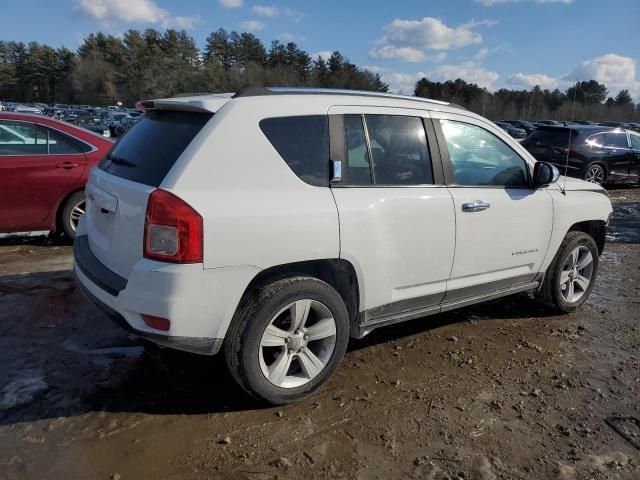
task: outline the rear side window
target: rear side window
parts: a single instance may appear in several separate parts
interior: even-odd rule
[[[73,144],[66,139],[68,138],[66,135],[58,133],[52,130],[48,130],[48,144],[49,154],[63,155],[76,154],[80,153],[78,148]]]
[[[625,132],[621,132],[619,133],[607,133],[603,134],[603,147],[620,148],[628,148],[627,136]]]
[[[265,136],[295,174],[306,183],[317,186],[328,186],[329,180],[329,146],[328,117],[324,115],[314,115],[310,116],[303,116],[268,118],[260,121],[259,125]]]
[[[169,171],[183,152],[212,116],[214,114],[179,111],[173,111],[151,110],[130,130],[116,143],[109,153],[99,164],[99,168],[113,175],[136,182],[156,187],[160,185]]]

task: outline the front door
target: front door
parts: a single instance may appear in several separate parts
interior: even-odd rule
[[[436,124],[445,165],[445,177],[453,199],[456,221],[456,237],[455,256],[445,302],[450,302],[478,296],[532,282],[538,273],[547,250],[553,223],[552,199],[545,190],[529,188],[530,172],[525,159],[504,140],[498,128],[474,118],[451,114],[439,114],[440,120]]]

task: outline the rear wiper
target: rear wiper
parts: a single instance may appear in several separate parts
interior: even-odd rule
[[[112,163],[123,166],[132,167],[136,167],[136,164],[125,159],[120,157],[115,156],[111,154],[107,154],[107,159],[111,161]]]

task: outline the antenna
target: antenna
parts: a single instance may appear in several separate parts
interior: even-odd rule
[[[568,147],[567,145],[566,158],[564,172],[563,186],[561,191],[563,195],[566,195],[566,181],[568,166],[570,150],[571,150],[571,144],[572,130],[569,126]],[[576,83],[574,87],[574,95],[572,103],[571,114],[571,119],[569,124],[573,124],[574,118],[575,106],[578,88],[579,82],[579,77],[576,77]]]

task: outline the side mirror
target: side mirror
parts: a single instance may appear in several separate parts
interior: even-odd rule
[[[331,175],[331,183],[340,182],[342,178],[342,161],[338,160],[332,160],[331,163],[332,170]]]
[[[533,179],[534,187],[542,187],[557,182],[560,175],[558,169],[554,166],[546,162],[536,162],[534,168]]]

